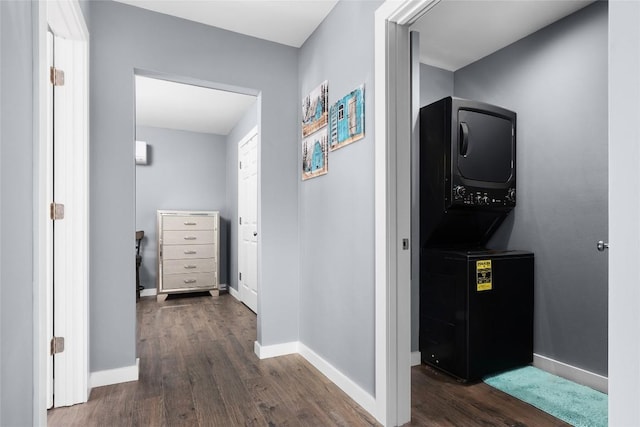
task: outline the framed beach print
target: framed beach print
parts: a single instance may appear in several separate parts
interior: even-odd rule
[[[327,127],[315,133],[302,140],[302,181],[326,174],[328,171],[328,144]]]
[[[326,126],[328,119],[328,81],[325,81],[310,92],[308,96],[303,99],[302,104],[302,136],[303,138]]]
[[[330,146],[331,152],[361,139],[364,137],[364,85],[362,85],[344,96],[331,106],[329,117],[329,124]]]

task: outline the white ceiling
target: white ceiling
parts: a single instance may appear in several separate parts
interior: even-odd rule
[[[339,0],[117,0],[119,2],[209,25],[294,47],[300,47],[324,19]]]
[[[451,71],[455,71],[492,53],[590,4],[594,0],[442,0],[434,6],[411,27],[420,33],[421,62]]]
[[[256,101],[256,97],[247,95],[178,83],[136,75],[136,125],[165,128],[223,135],[228,135],[235,125],[251,105]]]
[[[123,3],[209,25],[294,47],[300,47],[334,7],[338,0],[115,0]],[[227,135],[244,113],[255,101],[255,97],[228,92],[193,86],[144,77],[136,76],[136,124],[140,125]]]
[[[453,71],[476,61],[590,4],[594,0],[440,0],[411,27],[421,33],[421,62]],[[338,0],[116,0],[124,3],[299,48],[333,8]],[[227,135],[249,106],[255,101],[255,97],[136,76],[136,124]]]

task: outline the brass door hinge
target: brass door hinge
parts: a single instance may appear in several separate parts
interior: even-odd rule
[[[60,204],[53,202],[50,205],[50,219],[53,220],[59,220],[64,219],[64,204]]]
[[[60,69],[58,69],[54,67],[50,67],[50,79],[51,83],[55,86],[64,86],[65,79],[64,76],[64,71]]]
[[[64,337],[54,337],[51,339],[50,350],[50,354],[52,355],[63,352],[64,350]]]

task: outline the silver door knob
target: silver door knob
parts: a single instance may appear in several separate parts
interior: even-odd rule
[[[598,241],[597,244],[597,250],[601,252],[605,251],[604,250],[609,248],[609,244],[604,242],[605,241]]]

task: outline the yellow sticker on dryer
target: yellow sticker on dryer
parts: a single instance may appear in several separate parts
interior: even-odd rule
[[[477,290],[478,291],[486,291],[492,289],[492,269],[491,260],[477,260],[476,263]]]

